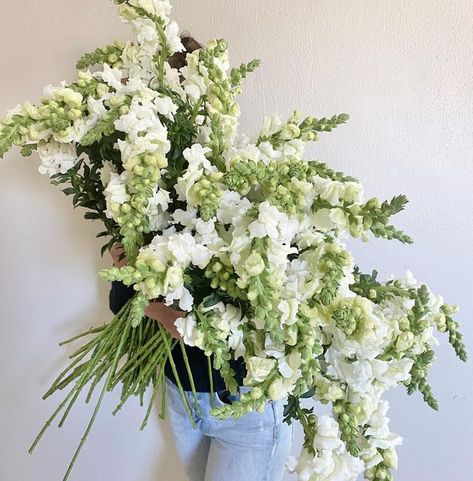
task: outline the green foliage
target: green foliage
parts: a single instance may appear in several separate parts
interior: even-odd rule
[[[380,303],[385,301],[394,297],[411,297],[411,290],[400,285],[399,281],[395,280],[391,280],[383,284],[377,280],[378,272],[374,269],[371,274],[365,274],[361,273],[358,266],[355,266],[354,273],[355,282],[350,285],[350,289],[355,293],[368,299],[375,303]]]
[[[300,399],[306,397],[312,397],[310,392],[306,394],[298,397],[289,394],[287,402],[284,408],[284,417],[283,421],[290,425],[292,424],[292,421],[296,420],[300,422],[303,428],[304,434],[304,440],[303,447],[310,453],[315,456],[315,451],[313,445],[315,436],[317,432],[317,417],[314,413],[314,408],[303,408],[300,404]]]
[[[51,179],[52,184],[63,188],[64,195],[72,196],[73,208],[80,207],[86,209],[84,217],[90,220],[100,220],[104,229],[97,234],[97,238],[108,237],[107,243],[101,249],[101,255],[115,243],[120,241],[119,228],[115,221],[106,217],[106,205],[100,171],[106,160],[112,161],[116,166],[120,165],[122,169],[119,152],[114,149],[114,145],[121,134],[115,131],[112,136],[102,138],[100,143],[94,143],[89,146],[78,146],[78,155],[84,153],[86,157],[82,156],[73,168],[63,174],[56,174]]]

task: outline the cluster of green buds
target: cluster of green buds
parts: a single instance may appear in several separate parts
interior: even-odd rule
[[[267,249],[267,239],[263,238],[261,239],[254,239],[252,244],[251,253],[246,259],[243,267],[246,275],[237,279],[237,286],[242,289],[246,289],[247,294],[247,298],[252,308],[253,317],[257,323],[264,324],[264,328],[271,333],[272,339],[276,342],[282,342],[284,338],[284,332],[280,325],[280,313],[277,307],[280,297],[281,281],[280,277],[269,269],[269,262],[266,255]]]
[[[443,304],[440,308],[440,315],[434,319],[440,332],[448,332],[449,338],[449,342],[454,349],[456,354],[462,361],[466,362],[467,358],[467,354],[462,335],[459,331],[459,324],[451,317],[460,310],[457,305],[449,304]],[[442,322],[443,318],[445,322]]]
[[[98,121],[94,128],[88,131],[81,140],[81,144],[85,146],[89,146],[96,142],[98,142],[104,137],[113,135],[116,131],[115,126],[115,121],[129,112],[129,108],[131,101],[131,97],[123,95],[112,95],[106,102],[106,104],[109,108]],[[99,82],[96,86],[97,97],[100,97],[109,91],[109,87],[105,84]]]
[[[301,363],[299,367],[302,376],[296,381],[295,387],[292,391],[294,395],[302,395],[309,390],[313,388],[319,375],[321,368],[320,363],[318,358],[323,354],[323,348],[320,342],[318,327],[316,320],[316,308],[311,309],[306,305],[302,305],[295,324],[289,326],[285,326],[285,330],[295,331],[296,335],[296,340],[295,345],[300,346],[301,358]]]
[[[333,303],[326,308],[335,326],[344,333],[347,337],[359,340],[371,330],[373,329],[373,319],[370,318],[371,313],[367,311],[368,307],[366,299],[360,296],[356,296],[345,298],[339,298]]]
[[[74,90],[80,93],[85,98],[89,97],[98,99],[108,92],[108,86],[102,83],[88,71],[79,71],[77,79],[74,84],[72,84]]]
[[[92,66],[100,64],[107,64],[113,67],[120,68],[121,66],[121,56],[125,45],[120,41],[115,41],[115,42],[102,48],[98,48],[92,52],[84,54],[76,64],[76,68],[79,70],[84,70]]]
[[[341,434],[340,438],[345,444],[348,452],[354,456],[359,456],[361,451],[357,441],[360,434],[360,428],[358,424],[357,417],[360,415],[361,407],[355,404],[350,403],[343,400],[339,400],[334,403],[332,410],[338,422]]]
[[[200,347],[205,353],[208,358],[212,360],[214,369],[219,370],[221,375],[224,380],[226,387],[231,393],[235,394],[238,388],[238,384],[235,378],[235,373],[230,364],[232,357],[232,353],[226,341],[229,334],[225,326],[223,330],[219,328],[219,319],[215,317],[220,314],[208,310],[204,310],[200,307],[194,310],[197,322],[196,327],[202,334],[202,345]]]
[[[136,312],[134,325],[140,322],[146,307],[151,299],[158,298],[166,294],[166,290],[173,290],[182,284],[184,274],[181,267],[174,265],[167,265],[157,258],[151,248],[141,250],[133,265],[129,264],[120,268],[114,267],[102,271],[98,274],[107,281],[119,281],[128,286],[133,286],[134,290],[138,292],[134,299],[134,307]]]
[[[301,113],[297,111],[292,115],[278,131],[270,135],[260,135],[257,145],[263,142],[270,142],[273,147],[279,147],[288,141],[299,139],[304,142],[317,141],[319,132],[329,132],[338,126],[347,122],[349,118],[348,114],[343,114],[335,115],[329,119],[325,118],[319,119],[312,117],[307,117],[300,123]]]
[[[435,358],[435,353],[430,349],[427,350],[416,356],[415,355],[413,367],[410,372],[411,376],[409,381],[406,382],[406,385],[408,394],[412,394],[413,392],[418,391],[422,394],[424,400],[433,410],[438,410],[438,402],[434,397],[430,386],[427,382],[428,373]]]
[[[212,172],[211,174],[201,177],[192,187],[190,193],[195,203],[199,208],[200,217],[205,221],[207,221],[214,217],[220,204],[220,202],[222,195],[222,191],[218,183],[223,178],[223,173],[219,172]]]
[[[30,116],[39,121],[45,130],[50,129],[54,134],[56,140],[61,141],[62,138],[66,139],[70,134],[71,125],[77,120],[82,118],[85,107],[83,104],[83,95],[71,88],[65,87],[54,90],[51,98],[42,98],[42,104],[36,109],[31,109]]]
[[[300,213],[303,212],[307,204],[306,192],[296,183],[290,180],[286,185],[280,184],[270,193],[266,197],[267,201],[272,205],[278,208],[278,210],[285,213],[290,216],[295,216]]]
[[[238,278],[228,255],[220,254],[219,257],[213,257],[207,266],[204,274],[206,278],[211,279],[211,288],[217,290],[222,291],[234,298],[244,300],[247,298],[244,290],[240,289],[237,284]]]
[[[143,153],[129,158],[122,164],[130,176],[127,182],[127,191],[130,196],[130,201],[119,206],[120,212],[116,219],[120,227],[120,232],[123,237],[123,245],[129,259],[133,260],[136,255],[138,249],[142,244],[142,239],[143,233],[149,232],[149,220],[147,214],[147,209],[150,197],[153,189],[160,179],[161,174],[161,170],[168,166],[167,159],[159,150],[154,153]]]
[[[221,170],[224,165],[223,154],[235,137],[237,124],[236,118],[240,115],[240,108],[235,99],[240,92],[239,85],[234,85],[233,81],[238,76],[236,70],[232,71],[233,77],[229,77],[226,67],[228,60],[228,43],[222,39],[214,39],[209,42],[206,47],[199,50],[197,68],[199,72],[205,79],[207,87],[204,99],[204,106],[208,124],[211,129],[210,138],[208,145],[212,152],[208,159]],[[244,78],[242,72],[248,73],[251,69],[255,69],[257,65],[241,66],[240,77]]]
[[[352,205],[348,212],[348,219],[350,223],[352,237],[362,237],[364,232],[371,231],[374,236],[391,240],[395,239],[403,243],[412,243],[412,239],[402,231],[389,224],[390,218],[403,210],[408,201],[404,195],[400,195],[395,197],[390,201],[385,201],[382,203],[376,198],[369,199],[364,205]]]
[[[384,450],[382,449],[378,449],[379,454],[383,457],[383,461],[382,461],[375,466],[369,468],[365,470],[364,474],[365,478],[370,481],[393,481],[392,469],[395,469],[397,466],[396,456],[393,450],[389,449]]]
[[[269,171],[263,162],[257,162],[244,160],[234,159],[229,170],[226,173],[223,180],[224,184],[231,190],[233,190],[245,196],[250,192],[250,190],[261,185]]]
[[[227,187],[238,192],[242,195],[247,195],[252,189],[259,190],[266,200],[281,211],[289,215],[295,215],[303,210],[307,205],[306,192],[299,186],[298,181],[306,181],[311,172],[311,168],[309,163],[296,158],[289,158],[277,161],[272,161],[267,164],[261,161],[241,159],[237,157],[232,161],[231,166],[225,175],[224,182]]]
[[[346,275],[347,268],[352,265],[352,257],[350,253],[336,242],[327,242],[324,246],[323,253],[316,262],[315,269],[321,273],[320,286],[316,292],[309,301],[310,306],[320,304],[327,306],[334,301],[338,293],[341,282]],[[316,255],[316,251],[312,250],[303,256],[310,255]]]
[[[32,105],[27,102],[21,109],[21,113],[19,108],[15,109],[15,113],[0,119],[0,159],[11,149],[13,145],[22,146],[28,141],[35,141],[38,135],[34,127],[37,117],[37,113]],[[26,112],[30,112],[34,116],[32,117]]]
[[[210,83],[207,90],[206,97],[207,105],[211,107],[211,112],[236,116],[239,112],[239,105],[234,101],[235,95],[226,71],[222,69],[222,65],[228,62],[228,45],[226,41],[222,39],[213,39],[205,47],[199,51],[199,62],[205,69]]]

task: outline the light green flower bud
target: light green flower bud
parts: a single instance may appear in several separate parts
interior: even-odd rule
[[[398,464],[396,451],[392,450],[387,450],[383,452],[383,458],[387,468],[392,469],[397,469]]]
[[[63,98],[65,103],[66,103],[72,107],[80,107],[82,104],[83,98],[82,94],[71,89],[64,89],[64,91],[62,95]]]
[[[281,131],[280,135],[281,139],[286,140],[291,140],[299,137],[300,135],[300,130],[297,124],[289,123],[285,125]]]
[[[258,387],[254,387],[250,392],[250,397],[255,400],[256,400],[262,397],[263,396],[263,392],[261,388],[257,386]]]
[[[97,94],[99,97],[103,97],[105,95],[109,92],[109,86],[105,84],[101,83],[99,83],[96,88]]]
[[[410,331],[404,331],[400,333],[396,342],[396,349],[399,351],[406,351],[411,347],[413,343],[415,338],[413,333]]]
[[[119,7],[119,16],[123,19],[127,21],[130,21],[135,19],[139,16],[138,15],[135,9],[127,4],[121,4]]]
[[[252,252],[245,262],[244,267],[245,271],[247,272],[249,276],[257,276],[261,274],[265,269],[265,265],[264,261],[261,256],[258,252]]]
[[[168,161],[165,157],[160,154],[156,154],[156,160],[157,166],[161,169],[168,167]]]

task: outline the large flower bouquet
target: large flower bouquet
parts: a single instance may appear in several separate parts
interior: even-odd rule
[[[104,229],[97,235],[108,239],[103,251],[119,241],[126,252],[127,266],[101,271],[101,277],[133,286],[136,293],[112,321],[74,337],[66,343],[91,336],[72,356],[70,365],[54,381],[46,396],[70,386],[70,391],[40,432],[31,449],[59,414],[61,427],[80,393],[88,389],[87,402],[99,385],[101,390],[92,418],[68,469],[66,479],[91,428],[105,393],[120,386],[122,393],[118,411],[133,394],[149,401],[143,428],[159,392],[165,400],[164,365],[168,361],[176,372],[171,353],[177,343],[200,347],[208,356],[209,364],[220,371],[230,392],[238,389],[229,360],[242,356],[248,369],[244,384],[253,388],[236,403],[213,409],[214,416],[237,418],[252,410],[262,410],[269,400],[287,399],[285,422],[300,421],[306,437],[300,457],[288,463],[302,481],[356,480],[361,473],[370,481],[391,480],[400,437],[390,432],[384,391],[403,384],[409,394],[418,390],[433,409],[438,408],[426,378],[434,358],[435,332],[445,333],[460,359],[467,357],[454,315],[458,310],[408,274],[400,279],[377,280],[377,273],[361,273],[342,240],[349,236],[367,240],[372,236],[408,243],[412,240],[391,224],[391,217],[403,209],[407,198],[398,195],[390,201],[364,200],[360,182],[319,162],[304,159],[304,146],[348,120],[345,114],[319,119],[295,114],[283,122],[277,114],[266,119],[260,131],[251,138],[236,135],[240,108],[235,100],[245,76],[258,66],[257,60],[230,70],[226,42],[218,39],[187,55],[186,65],[178,70],[169,64],[170,57],[183,49],[177,24],[169,19],[170,3],[158,0],[118,0],[120,20],[133,26],[138,41],[110,45],[85,55],[78,63],[77,81],[47,87],[39,107],[27,102],[10,111],[0,124],[0,157],[17,144],[25,156],[37,152],[41,160],[40,171],[72,198],[74,205],[88,209],[84,217],[102,221]],[[175,341],[159,324],[143,315],[148,303],[156,297],[189,313],[175,322],[183,340]],[[319,416],[300,401],[306,397],[331,406],[331,414]]]

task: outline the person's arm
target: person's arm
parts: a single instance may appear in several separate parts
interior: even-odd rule
[[[174,324],[175,320],[186,315],[185,312],[175,310],[161,302],[157,301],[151,301],[145,311],[146,316],[157,321],[175,338],[181,338]],[[117,314],[127,301],[132,297],[135,292],[133,287],[126,286],[121,282],[113,280],[109,296],[110,308],[114,314]],[[120,257],[123,252],[123,247],[116,243],[110,250],[114,265],[119,268],[127,264],[126,257],[120,260]]]

